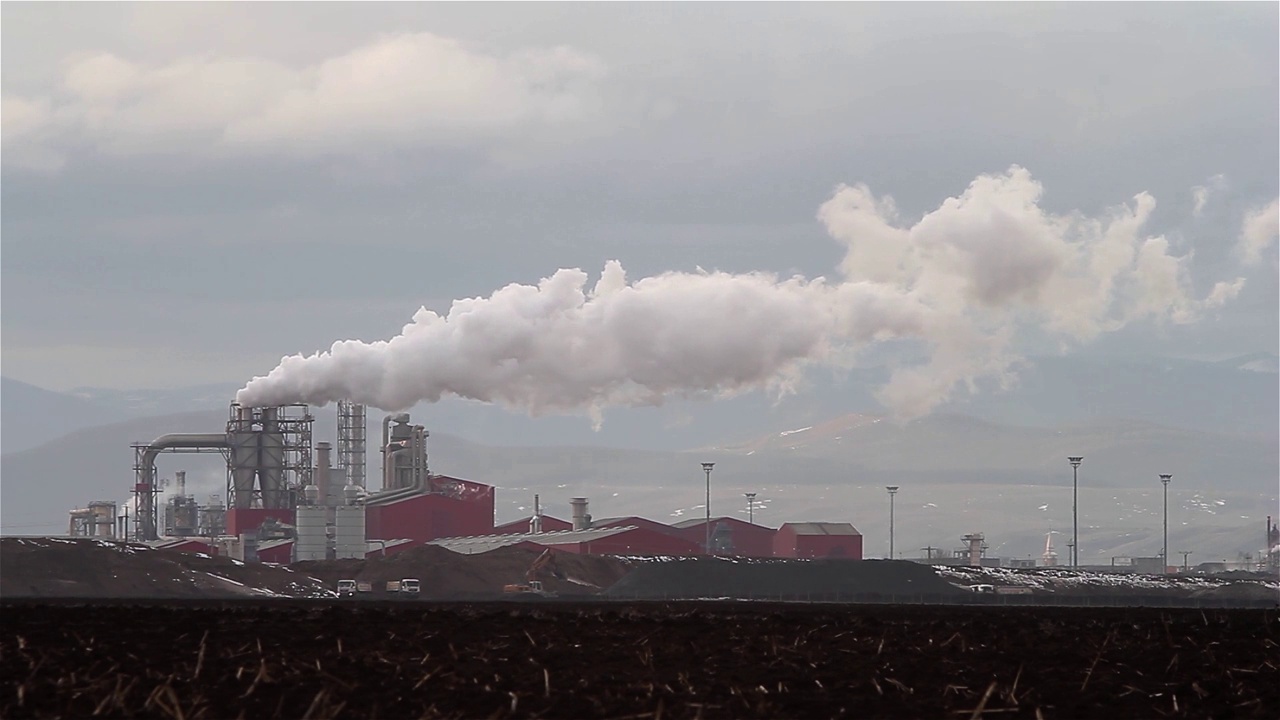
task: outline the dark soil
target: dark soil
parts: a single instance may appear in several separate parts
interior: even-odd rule
[[[887,598],[895,596],[930,597],[936,602],[969,594],[939,577],[931,567],[911,562],[870,560],[756,561],[741,559],[706,558],[687,558],[668,562],[639,564],[633,571],[606,591],[607,597],[649,599],[735,598],[740,599],[828,599],[879,594]]]
[[[531,549],[510,547],[475,555],[463,555],[435,546],[423,546],[383,558],[297,563],[290,567],[238,561],[167,550],[153,550],[141,545],[79,539],[33,538],[0,538],[0,596],[7,598],[136,598],[167,599],[272,596],[307,598],[332,596],[340,579],[365,580],[384,590],[387,580],[420,579],[422,599],[465,599],[501,597],[503,585],[524,582],[526,572],[539,553]],[[539,578],[547,589],[565,597],[594,595],[626,574],[629,566],[616,559],[560,553],[556,556],[563,580],[549,575]]]
[[[933,718],[1273,718],[1280,703],[1280,616],[1273,610],[1194,610],[781,605],[756,603],[477,605],[279,601],[167,605],[6,605],[0,639],[0,717],[347,718],[487,717],[778,718],[880,717]]]
[[[267,594],[289,597],[315,597],[330,594],[322,582],[283,567],[241,562],[227,558],[151,549],[143,545],[79,539],[33,538],[2,538],[0,542],[0,596],[7,598],[35,597],[52,598],[232,598]]]
[[[389,556],[358,560],[300,562],[291,566],[299,573],[319,578],[333,589],[341,578],[372,582],[377,587],[384,587],[387,581],[416,578],[421,582],[421,596],[425,599],[454,599],[501,595],[503,585],[525,583],[526,572],[540,552],[525,548],[507,547],[476,555],[460,554],[437,546],[425,545]],[[615,583],[628,572],[628,566],[613,558],[557,553],[556,560],[564,580],[545,573],[538,578],[546,589],[562,596],[586,596],[596,594]]]

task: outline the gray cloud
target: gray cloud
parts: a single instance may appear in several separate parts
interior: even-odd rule
[[[1270,349],[1276,344],[1277,281],[1266,262],[1240,269],[1242,218],[1277,196],[1277,8],[1266,4],[1143,7],[1090,5],[518,6],[498,14],[459,5],[30,5],[6,6],[3,32],[4,356],[6,374],[53,386],[133,383],[150,373],[182,376],[165,358],[179,348],[193,357],[253,357],[252,362],[191,363],[190,381],[242,380],[247,366],[343,338],[388,338],[399,329],[398,308],[425,305],[444,314],[451,298],[483,296],[511,282],[531,283],[560,267],[598,268],[619,258],[634,278],[704,268],[814,277],[839,264],[842,252],[813,219],[814,209],[838,183],[860,181],[895,198],[905,228],[977,176],[1021,164],[1050,189],[1039,203],[1047,214],[1103,218],[1118,201],[1144,191],[1161,201],[1146,220],[1144,235],[1167,242],[1148,256],[1195,259],[1151,273],[1177,274],[1189,300],[1224,299],[1239,276],[1247,278],[1233,302],[1188,309],[1215,322],[1181,326],[1137,324],[1097,338],[1095,347],[1186,354]],[[475,102],[436,103],[427,91],[452,76],[426,74],[392,99],[373,82],[360,109],[336,106],[326,88],[394,38],[417,40],[405,57],[452,57],[495,72],[467,87],[514,104],[496,104],[490,125],[475,126]],[[1198,219],[1191,188],[1222,172],[1231,184],[1209,196]],[[1023,295],[1056,260],[1023,265]],[[105,361],[47,363],[62,348]],[[999,277],[973,286],[977,294],[1007,291]],[[552,71],[535,74],[530,52]]]

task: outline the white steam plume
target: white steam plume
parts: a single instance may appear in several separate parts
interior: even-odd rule
[[[817,213],[830,235],[848,246],[838,281],[769,275],[671,272],[629,283],[619,262],[610,262],[592,289],[581,269],[561,269],[535,286],[511,284],[486,298],[456,300],[445,317],[421,308],[401,333],[387,342],[341,341],[325,352],[287,357],[265,377],[256,377],[236,395],[239,403],[256,406],[296,402],[323,404],[345,398],[393,411],[452,394],[534,413],[587,411],[598,421],[605,406],[659,404],[667,397],[724,397],[759,388],[787,391],[811,364],[849,365],[860,346],[887,339],[910,338],[922,341],[931,351],[926,364],[898,369],[877,397],[900,418],[920,416],[946,400],[958,384],[1006,374],[1018,358],[1013,346],[1022,331],[1035,328],[1069,346],[1144,319],[1185,323],[1235,297],[1244,280],[1218,283],[1203,301],[1190,297],[1187,256],[1170,256],[1167,240],[1142,234],[1156,201],[1144,192],[1100,218],[1050,215],[1038,206],[1043,187],[1017,165],[1003,174],[979,176],[964,192],[909,226],[900,221],[891,197],[876,198],[866,186],[841,186]]]

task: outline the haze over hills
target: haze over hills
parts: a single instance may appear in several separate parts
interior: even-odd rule
[[[1267,352],[1217,362],[1088,356],[1031,358],[1018,372],[1016,386],[1004,392],[985,386],[978,395],[958,395],[938,412],[967,415],[999,424],[1051,427],[1092,422],[1099,418],[1139,420],[1174,428],[1275,438],[1280,432],[1280,358]],[[530,417],[481,403],[448,398],[434,405],[420,405],[412,411],[428,428],[503,445],[576,445],[671,450],[726,444],[783,429],[809,426],[852,412],[881,413],[872,393],[888,378],[886,366],[855,370],[840,378],[816,373],[798,393],[776,400],[757,392],[720,401],[676,400],[662,407],[606,412],[603,426],[598,432],[581,416]],[[3,452],[21,451],[74,430],[141,417],[206,410],[224,412],[239,386],[228,384],[164,390],[125,391],[84,388],[60,394],[6,378],[3,382]]]
[[[745,515],[741,492],[759,492],[758,521],[775,523],[798,519],[852,520],[868,537],[868,553],[883,553],[876,543],[888,535],[883,485],[902,485],[897,514],[904,547],[951,546],[963,532],[986,531],[995,553],[1039,555],[1047,532],[1070,527],[1068,454],[1083,454],[1081,508],[1091,520],[1081,526],[1083,557],[1105,562],[1109,554],[1153,554],[1159,507],[1157,472],[1174,472],[1172,540],[1203,553],[1225,557],[1251,549],[1260,518],[1275,511],[1280,462],[1277,357],[1263,353],[1220,362],[1085,357],[1037,358],[1021,368],[1013,389],[958,398],[934,415],[900,425],[879,415],[871,393],[887,374],[886,368],[855,370],[842,379],[817,377],[796,394],[777,401],[757,393],[721,401],[676,401],[663,407],[610,412],[598,433],[584,417],[528,417],[456,398],[414,409],[414,417],[432,430],[429,448],[433,470],[498,485],[498,521],[524,516],[536,491],[553,514],[566,515],[569,496],[588,495],[596,517],[637,514],[667,521],[703,513],[701,463],[714,460],[713,506]],[[95,499],[126,500],[134,463],[130,445],[171,431],[208,432],[222,429],[234,385],[133,391],[83,389],[58,394],[5,378],[3,388],[3,533],[65,533],[67,509]],[[224,491],[224,468],[218,455],[165,455],[158,464],[162,478],[187,469],[190,493],[203,496]],[[335,411],[316,407],[316,440],[335,440]],[[370,437],[376,437],[379,412],[370,413]],[[378,454],[369,453],[370,477],[376,477]]]
[[[1089,511],[1081,532],[1089,552],[1145,554],[1158,525],[1157,472],[1175,472],[1173,502],[1187,518],[1176,520],[1173,536],[1202,552],[1230,556],[1250,548],[1253,526],[1276,504],[1277,441],[1197,432],[1131,422],[1051,429],[1004,426],[962,416],[940,415],[901,425],[871,416],[841,416],[808,429],[782,430],[747,441],[689,451],[643,450],[574,446],[517,447],[481,444],[447,432],[433,432],[429,444],[432,470],[498,485],[498,521],[525,516],[533,494],[539,492],[549,513],[566,516],[569,496],[589,496],[595,517],[637,514],[664,521],[699,516],[703,511],[701,461],[715,461],[712,498],[717,513],[745,514],[741,492],[759,492],[758,521],[775,523],[800,519],[851,520],[871,538],[887,533],[883,485],[902,484],[897,516],[908,548],[916,543],[947,547],[965,532],[984,530],[998,551],[1037,555],[1047,531],[1069,527],[1069,471],[1063,458],[1070,453],[1084,453],[1082,511]],[[224,410],[140,419],[79,431],[32,449],[1,457],[4,533],[65,533],[66,510],[94,499],[125,500],[132,478],[132,443],[170,432],[211,432],[224,427]],[[222,492],[225,475],[220,455],[164,455],[157,464],[162,478],[181,468],[188,471],[189,492],[202,496]],[[317,410],[316,440],[335,438],[334,411]],[[376,477],[377,452],[370,453],[371,477]]]

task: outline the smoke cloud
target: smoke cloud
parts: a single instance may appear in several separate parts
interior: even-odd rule
[[[1167,239],[1143,233],[1156,201],[1144,192],[1097,218],[1052,215],[1039,207],[1043,189],[1024,168],[1013,166],[1006,173],[979,176],[967,188],[912,224],[902,221],[892,198],[875,196],[865,185],[838,187],[816,216],[833,238],[847,246],[837,279],[782,278],[767,273],[671,272],[630,282],[619,262],[609,262],[593,287],[582,269],[562,269],[534,285],[510,284],[486,298],[457,299],[444,317],[422,307],[398,336],[383,342],[342,341],[317,354],[288,356],[266,376],[253,378],[236,396],[239,403],[256,406],[296,402],[323,404],[347,398],[392,412],[451,395],[504,405],[533,414],[586,412],[599,423],[606,406],[659,405],[668,397],[719,398],[755,390],[789,393],[810,366],[849,366],[869,343],[898,339],[918,340],[929,353],[924,364],[897,368],[877,398],[900,419],[927,414],[962,385],[972,391],[979,377],[1009,378],[1018,338],[1029,331],[1056,338],[1065,349],[1137,321],[1187,323],[1236,296],[1244,279],[1218,283],[1203,300],[1192,297],[1188,256],[1172,255]]]

